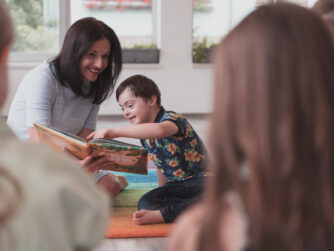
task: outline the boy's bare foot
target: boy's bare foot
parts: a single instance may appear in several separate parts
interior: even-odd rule
[[[133,215],[133,220],[136,224],[141,225],[145,224],[164,223],[164,220],[159,210],[150,210],[142,209],[138,211],[136,211]]]
[[[127,178],[123,175],[117,175],[118,181],[119,179],[120,189],[122,190],[128,186],[129,184]]]

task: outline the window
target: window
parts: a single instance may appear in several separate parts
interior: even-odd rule
[[[194,63],[206,63],[210,61],[210,55],[211,49],[214,45],[246,16],[258,6],[265,4],[283,1],[288,1],[286,0],[209,0],[193,0],[193,43],[192,54]],[[307,7],[312,7],[317,0],[290,0],[287,2],[292,2]]]
[[[145,48],[136,55],[148,55],[145,49],[158,60],[159,54],[155,48],[159,47],[158,40],[158,21],[157,13],[159,12],[157,4],[167,0],[18,0],[5,0],[13,17],[16,30],[16,40],[12,48],[10,60],[15,62],[20,61],[34,61],[39,62],[50,57],[58,52],[67,29],[75,21],[86,16],[93,16],[103,21],[115,30],[121,42],[123,50],[123,55],[129,54],[129,48]],[[283,0],[188,0],[193,2],[193,62],[207,62],[211,48],[249,13],[259,5]],[[318,0],[290,0],[290,1],[310,7]],[[124,62],[141,62],[136,59],[129,59]],[[173,11],[167,10],[168,15],[172,15]]]
[[[57,1],[51,0],[23,0],[19,1],[11,0],[6,0],[7,5],[14,20],[16,35],[16,39],[12,49],[13,52],[24,53],[34,53],[38,52],[47,53],[54,53],[58,51],[59,47],[59,7]]]
[[[16,32],[16,39],[12,49],[10,60],[15,62],[38,61],[49,58],[58,52],[63,39],[68,28],[72,23],[81,18],[88,16],[92,16],[104,22],[115,30],[121,42],[122,48],[143,48],[156,49],[149,55],[157,55],[156,30],[156,26],[153,20],[157,18],[152,14],[156,4],[156,0],[19,0],[5,0],[14,20]],[[138,59],[128,59],[124,62],[139,61]],[[129,55],[128,51],[122,54]]]
[[[193,52],[192,50],[193,58],[193,62],[198,63],[205,63],[209,61],[210,54],[210,49],[226,34],[249,13],[254,10],[258,1],[254,0],[227,0],[223,1],[219,0],[193,0]]]
[[[301,5],[305,7],[312,7],[315,3],[318,0],[284,0],[284,1],[293,3]],[[282,2],[282,0],[275,0],[275,2]]]
[[[145,47],[151,47],[155,45],[152,37],[153,29],[152,5],[151,0],[96,0],[82,0],[80,1],[71,1],[71,23],[72,23],[81,18],[91,16],[103,21],[113,29],[114,29],[121,42],[122,48]]]

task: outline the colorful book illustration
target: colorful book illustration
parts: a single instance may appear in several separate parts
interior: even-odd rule
[[[140,146],[109,139],[95,139],[88,141],[76,135],[53,128],[34,123],[34,126],[37,130],[38,136],[41,142],[46,143],[59,150],[65,148],[78,158],[83,159],[93,152],[94,152],[97,157],[107,156],[111,164],[102,169],[123,172],[141,174],[148,174],[147,163],[147,157],[148,153],[146,149]]]

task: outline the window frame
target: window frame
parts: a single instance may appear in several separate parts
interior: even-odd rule
[[[192,36],[192,60],[193,64],[198,65],[211,64],[212,62],[212,52],[214,51],[214,47],[199,48],[195,48],[194,45],[196,44],[200,44],[204,37],[200,38],[200,39],[194,37],[194,33]],[[233,23],[233,0],[228,0],[228,9],[229,7],[228,14],[228,31],[227,33],[232,30],[234,26]],[[258,6],[270,3],[272,3],[276,0],[256,0],[255,3],[255,7]],[[197,53],[201,54],[200,56],[200,60],[196,60],[194,54],[198,54]],[[199,39],[198,40],[196,43],[195,39]],[[193,10],[192,10],[194,15],[194,10],[193,8]],[[193,14],[192,18],[195,18]],[[209,44],[206,45],[209,46]],[[194,26],[193,29],[194,31]]]
[[[150,58],[145,57],[142,59],[139,55],[141,55],[141,49],[136,49],[130,48],[126,49],[125,53],[123,48],[123,55],[132,55],[130,56],[123,57],[124,63],[136,64],[145,63],[159,63],[160,45],[160,40],[158,36],[161,32],[159,30],[159,5],[159,0],[152,0],[152,42],[157,45],[157,49],[150,49],[149,55],[155,55]],[[59,8],[59,51],[61,47],[67,30],[71,25],[71,2],[76,0],[58,0]],[[38,63],[49,59],[56,56],[57,53],[34,53],[14,52],[10,52],[9,59],[9,64],[32,63]],[[138,56],[136,57],[131,56],[134,54]]]

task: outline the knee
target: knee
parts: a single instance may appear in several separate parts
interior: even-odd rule
[[[150,200],[148,196],[145,195],[141,197],[138,202],[138,207],[139,211],[140,209],[155,210],[157,209],[157,206]]]
[[[121,188],[120,183],[118,179],[111,175],[107,174],[100,179],[97,184],[108,193],[111,197],[112,198],[116,197],[116,196],[121,190]]]
[[[142,197],[138,200],[138,207],[139,211],[141,209],[147,209],[146,203],[147,204],[145,199]]]

